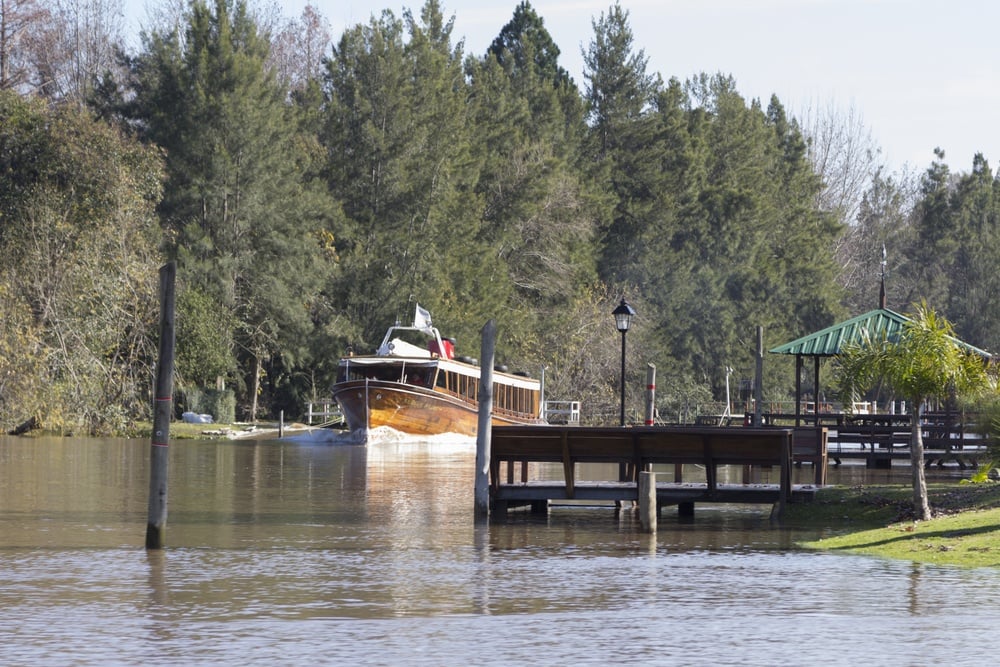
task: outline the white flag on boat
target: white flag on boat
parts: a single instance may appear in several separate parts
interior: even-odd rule
[[[429,329],[432,325],[432,321],[430,313],[425,309],[416,304],[415,314],[414,316],[413,327],[419,329]]]

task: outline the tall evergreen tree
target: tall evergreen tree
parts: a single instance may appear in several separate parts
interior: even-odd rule
[[[469,66],[475,105],[477,134],[485,153],[478,185],[485,202],[484,238],[508,267],[511,285],[522,291],[523,295],[546,300],[571,294],[574,289],[593,280],[590,253],[582,248],[593,244],[593,214],[580,174],[576,171],[583,120],[579,95],[565,71],[557,63],[558,52],[542,21],[527,2],[522,2],[492,45],[485,58]]]
[[[178,32],[155,32],[145,38],[144,51],[134,63],[136,94],[133,113],[148,139],[165,149],[169,184],[160,209],[173,254],[178,257],[181,277],[190,289],[200,290],[228,313],[219,323],[231,322],[240,382],[249,418],[255,419],[263,369],[280,353],[287,364],[305,351],[311,329],[310,304],[328,266],[322,253],[323,231],[333,217],[327,200],[307,177],[312,168],[308,140],[297,131],[295,111],[286,101],[286,92],[266,65],[269,52],[268,36],[260,33],[244,1],[217,0],[212,7],[196,0],[190,6],[183,38]]]
[[[629,23],[629,13],[617,2],[592,22],[594,36],[583,56],[585,68],[587,116],[596,140],[596,156],[602,157],[619,148],[622,140],[621,134],[649,108],[661,84],[659,75],[647,73],[648,58],[642,49],[634,51],[634,36]]]
[[[772,335],[781,336],[830,324],[840,295],[834,288],[835,267],[829,253],[840,231],[835,218],[814,208],[821,184],[806,159],[805,143],[794,121],[789,120],[777,99],[772,99],[766,111],[755,101],[748,104],[737,92],[732,77],[702,75],[682,86],[674,80],[657,96],[655,109],[622,126],[617,136],[631,141],[616,162],[612,180],[619,203],[605,243],[603,275],[634,287],[641,294],[653,324],[646,344],[673,357],[678,373],[708,379],[720,395],[728,366],[752,373],[751,345],[747,344],[754,325],[764,326]]]
[[[556,85],[570,82],[571,78],[566,70],[560,66],[558,60],[560,50],[545,27],[543,19],[536,13],[527,0],[522,0],[515,9],[512,19],[504,26],[489,48],[488,54],[493,56],[512,75],[529,70]]]
[[[747,343],[754,325],[761,325],[773,336],[793,336],[831,324],[840,300],[833,281],[837,271],[831,259],[831,249],[841,230],[834,216],[817,210],[814,204],[821,185],[806,159],[805,144],[796,125],[788,120],[778,100],[772,97],[766,113],[755,100],[749,104],[738,94],[731,77],[702,77],[691,84],[692,103],[710,113],[700,114],[699,138],[693,141],[706,146],[696,201],[686,208],[677,228],[688,249],[698,260],[692,268],[694,309],[675,301],[673,325],[686,344],[675,350],[679,359],[691,360],[697,373],[712,376],[717,390],[722,385],[724,366],[733,366],[749,375],[751,346]]]
[[[915,227],[918,238],[913,255],[914,298],[922,299],[932,304],[946,304],[949,283],[950,269],[953,265],[961,242],[951,206],[951,190],[953,186],[953,178],[942,151],[935,150],[936,159],[926,171],[921,183],[919,200],[915,210]]]
[[[545,27],[543,20],[526,0],[517,6],[512,17],[491,44],[486,56],[494,57],[510,78],[515,89],[528,100],[534,117],[549,117],[552,113],[551,106],[554,101],[562,107],[566,125],[561,131],[569,134],[570,147],[575,150],[581,127],[581,101],[579,92],[571,76],[559,63],[560,50]],[[532,93],[537,88],[550,88],[555,90],[555,99],[544,90],[539,90],[540,94]]]
[[[960,336],[979,345],[994,347],[1000,342],[1000,336],[995,333],[1000,322],[1000,308],[995,306],[1000,295],[1000,283],[996,269],[1000,260],[1000,183],[981,154],[976,154],[970,173],[954,176],[946,189],[933,188],[922,207],[922,257],[935,257],[937,264],[935,284],[925,287],[937,294]],[[946,239],[939,236],[940,228],[935,226],[935,221],[944,219],[949,232]]]
[[[488,251],[483,258],[490,263],[479,267],[494,277],[490,281],[502,301],[497,302],[507,330],[519,332],[512,340],[518,347],[517,356],[522,359],[544,347],[552,354],[554,348],[544,345],[539,337],[544,330],[566,330],[565,316],[576,311],[571,305],[595,280],[593,245],[596,213],[586,184],[577,168],[583,125],[582,107],[577,90],[557,61],[558,51],[540,18],[527,2],[521,3],[484,58],[467,62],[476,133],[475,146],[482,157],[477,189],[484,202],[482,225],[478,238]]]
[[[651,115],[652,105],[661,87],[660,76],[646,72],[648,59],[642,50],[634,51],[633,34],[628,21],[629,13],[617,3],[593,22],[594,37],[584,55],[585,77],[588,82],[585,93],[587,116],[590,124],[586,153],[591,162],[588,166],[607,194],[612,211],[602,231],[605,243],[600,261],[602,279],[613,285],[626,283],[633,279],[630,262],[639,250],[640,238],[655,212],[657,194],[661,191],[660,180],[663,175],[658,166],[662,160],[655,141],[656,124]]]
[[[388,11],[343,33],[327,65],[327,97],[323,141],[328,151],[328,174],[331,191],[342,201],[349,227],[337,240],[346,278],[333,287],[335,298],[353,329],[342,332],[346,343],[373,347],[388,323],[411,316],[414,299],[438,314],[439,324],[450,325],[448,313],[478,313],[492,300],[485,291],[489,282],[467,272],[483,260],[475,240],[481,207],[473,190],[478,169],[470,149],[470,127],[461,46],[451,46],[452,20],[444,20],[438,1],[426,2],[418,20],[407,11],[401,21]],[[471,327],[459,333],[474,334]]]

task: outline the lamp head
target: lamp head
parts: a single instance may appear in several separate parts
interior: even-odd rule
[[[632,317],[636,315],[636,311],[622,298],[621,302],[618,307],[616,307],[612,314],[615,317],[616,327],[619,331],[624,332],[629,329]]]

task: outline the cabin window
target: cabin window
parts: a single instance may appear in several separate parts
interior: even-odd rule
[[[508,412],[529,415],[538,414],[538,395],[527,388],[496,383],[494,387],[494,393],[496,400],[497,408]]]
[[[433,386],[433,369],[417,367],[419,368],[408,368],[405,380],[407,384],[424,387],[429,387]]]
[[[437,376],[436,386],[444,389],[448,389],[448,381],[450,374],[445,371],[440,371]]]
[[[478,383],[476,379],[465,375],[460,375],[460,384],[458,393],[463,396],[470,399],[475,400],[477,395],[477,387]]]

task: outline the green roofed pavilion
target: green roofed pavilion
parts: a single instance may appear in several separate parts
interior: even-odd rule
[[[819,367],[821,358],[837,356],[848,344],[863,342],[865,330],[870,336],[880,335],[883,331],[889,339],[900,333],[909,318],[883,306],[845,321],[771,349],[770,353],[796,355],[796,426],[801,422],[801,382],[803,361],[804,357],[814,357],[814,388],[819,388]],[[993,356],[984,350],[954,338],[959,347],[989,360]],[[815,404],[818,412],[819,406],[818,396]]]
[[[814,391],[818,394],[820,358],[837,356],[848,344],[864,342],[865,332],[873,338],[884,335],[889,339],[896,338],[910,319],[887,308],[885,284],[886,248],[882,247],[882,268],[879,301],[879,308],[769,350],[770,353],[796,355],[796,389],[795,422],[798,427],[801,421],[801,383],[803,358],[810,355],[814,361]],[[992,357],[991,353],[953,338],[957,345],[988,360]],[[815,397],[816,414],[820,411],[819,395]]]

